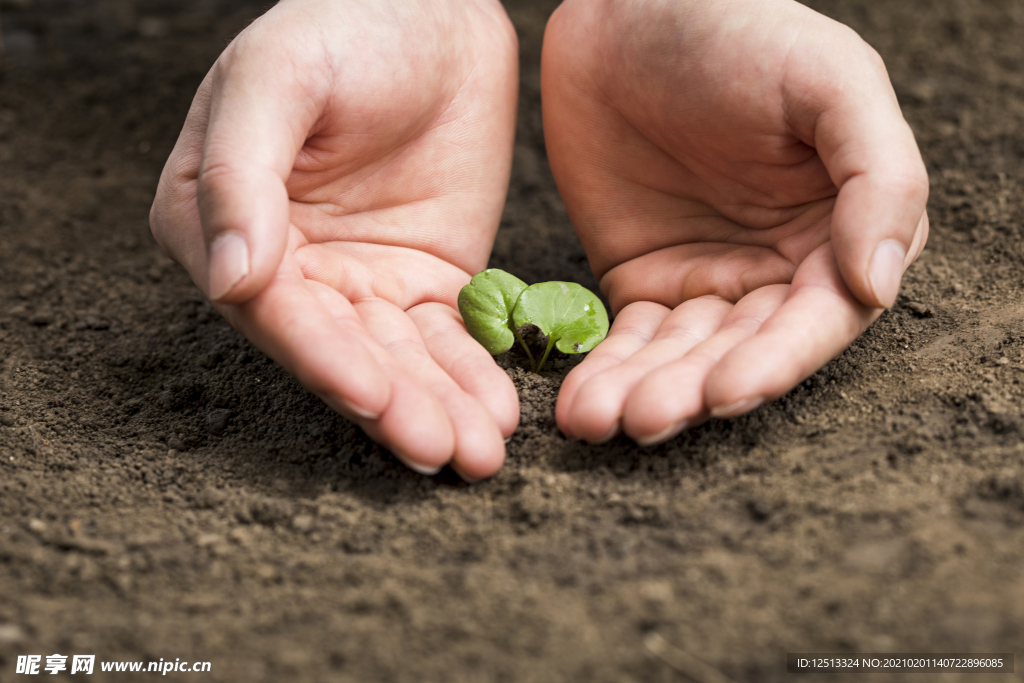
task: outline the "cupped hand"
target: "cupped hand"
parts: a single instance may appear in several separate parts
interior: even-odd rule
[[[230,323],[340,413],[352,419],[414,469],[430,474],[448,462],[467,479],[492,475],[504,461],[504,440],[518,424],[518,401],[512,382],[465,330],[456,307],[458,290],[486,265],[503,206],[511,164],[517,87],[517,46],[511,25],[497,0],[284,0],[239,35],[221,56],[199,89],[177,144],[163,172],[151,214],[152,230],[162,249],[183,266]]]
[[[546,140],[553,173],[592,266],[617,316],[608,338],[566,377],[555,414],[565,434],[600,443],[623,431],[643,445],[661,442],[710,416],[731,418],[785,393],[847,347],[896,298],[904,269],[918,257],[927,237],[927,176],[913,136],[904,120],[881,59],[855,32],[790,0],[567,0],[549,21],[543,53],[542,86]]]

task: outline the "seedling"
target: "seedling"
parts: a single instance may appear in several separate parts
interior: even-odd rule
[[[607,313],[599,298],[587,289],[575,283],[548,282],[529,285],[500,269],[488,269],[476,275],[460,292],[458,299],[459,308],[469,333],[493,355],[507,352],[517,340],[526,352],[535,373],[540,373],[553,347],[568,354],[589,352],[606,337],[609,325]],[[522,337],[522,329],[528,325],[536,326],[548,339],[545,351],[539,362],[535,361],[532,353]]]

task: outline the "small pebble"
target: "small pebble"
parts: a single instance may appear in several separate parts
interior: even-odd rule
[[[228,421],[231,415],[230,411],[222,409],[218,409],[208,413],[205,419],[206,430],[211,434],[216,436],[223,434],[227,427]]]
[[[934,312],[931,307],[924,303],[914,301],[910,301],[906,303],[907,310],[908,308],[916,318],[930,318],[934,317]]]
[[[33,532],[40,534],[45,533],[47,529],[46,523],[39,519],[34,518],[28,521],[28,528]]]

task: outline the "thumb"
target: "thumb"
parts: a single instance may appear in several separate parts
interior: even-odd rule
[[[866,306],[888,308],[895,303],[904,270],[919,255],[927,235],[927,217],[928,177],[911,129],[904,119],[881,58],[856,36],[855,58],[846,60],[837,71],[846,76],[840,87],[832,84],[825,87],[813,134],[814,144],[839,192],[833,211],[831,233],[835,256],[844,281],[856,298]]]
[[[268,284],[280,264],[287,243],[289,222],[289,196],[285,185],[297,155],[315,121],[318,102],[310,102],[309,90],[302,89],[293,58],[275,54],[275,50],[257,49],[244,33],[220,58],[213,71],[210,115],[197,184],[199,213],[207,251],[207,296],[218,303],[238,304],[252,298]]]

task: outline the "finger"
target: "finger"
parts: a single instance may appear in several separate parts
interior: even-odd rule
[[[450,461],[466,479],[475,480],[493,475],[501,467],[505,454],[503,438],[495,420],[481,403],[465,392],[440,368],[427,351],[423,340],[409,315],[394,305],[382,300],[368,300],[354,305],[370,333],[395,361],[402,371],[426,392],[438,407],[427,414],[415,416],[422,421],[426,417],[439,428],[445,426],[450,434],[446,441],[438,437],[435,443],[410,443],[398,453],[404,459],[426,468],[438,468]],[[399,435],[390,436],[395,447],[399,448]]]
[[[719,417],[730,417],[752,409],[764,402],[779,397],[840,353],[881,313],[880,309],[865,306],[854,298],[837,270],[829,243],[812,252],[797,272],[788,299],[764,324],[754,337],[735,347],[715,368],[708,378],[704,395],[712,415]]]
[[[667,247],[630,260],[608,271],[601,280],[602,289],[608,293],[613,313],[622,307],[624,302],[651,301],[673,308],[685,301],[711,295],[735,302],[750,292],[767,285],[790,283],[796,268],[774,249],[756,246],[709,242]]]
[[[930,222],[926,211],[921,218],[910,247],[908,256],[910,264],[915,262],[920,256],[923,251],[929,235],[930,227]]]
[[[407,311],[417,325],[430,354],[461,387],[475,397],[489,410],[504,436],[510,436],[519,422],[518,397],[510,380],[481,346],[470,337],[454,307],[458,292],[470,279],[465,272],[431,255],[416,250],[377,244],[334,243],[327,245],[307,245],[296,251],[296,257],[306,277],[322,282],[352,301],[381,298]],[[380,264],[378,268],[366,269],[369,262]]]
[[[451,455],[452,435],[442,407],[431,393],[413,378],[409,376],[391,355],[370,335],[354,306],[343,296],[328,286],[308,280],[308,286],[335,319],[348,321],[365,339],[365,346],[388,378],[391,398],[383,414],[376,419],[369,419],[359,416],[351,416],[371,438],[386,446],[411,469],[421,474],[434,475]],[[324,399],[341,414],[347,414],[343,407],[336,406],[328,397]]]
[[[198,178],[198,201],[208,260],[208,273],[199,283],[211,300],[235,304],[251,298],[271,280],[284,252],[289,221],[289,197],[285,185],[297,155],[321,111],[316,88],[309,87],[309,73],[287,49],[287,41],[260,39],[260,26],[255,26],[235,40],[213,68],[209,121]]]
[[[324,286],[304,281],[294,260],[283,263],[280,274],[259,294],[243,305],[219,307],[235,328],[280,364],[306,387],[323,398],[331,405],[353,416],[373,421],[384,414],[392,399],[389,380],[369,347],[371,343],[354,311],[330,311],[317,296],[315,288]]]
[[[652,340],[620,364],[591,377],[580,388],[569,418],[577,437],[596,443],[606,441],[617,432],[629,393],[647,376],[667,364],[683,357],[696,346],[713,335],[733,308],[733,304],[716,297],[703,297],[685,302],[674,309],[662,322]]]
[[[403,310],[383,300],[373,299],[353,304],[354,308],[369,334],[391,361],[396,371],[394,393],[406,396],[405,401],[394,415],[387,415],[369,432],[388,445],[398,458],[417,471],[427,474],[434,474],[449,461],[454,453],[456,435],[446,410],[428,381],[423,380],[423,358],[427,356],[418,332]]]
[[[498,426],[503,437],[509,438],[519,424],[519,404],[517,392],[509,377],[496,363],[487,351],[469,335],[458,312],[449,306],[437,303],[424,303],[409,310],[408,314],[420,332],[429,353],[439,367],[467,393],[477,399],[488,411]]]
[[[642,445],[649,445],[666,440],[705,417],[708,410],[704,400],[704,387],[709,375],[722,358],[734,348],[754,335],[762,324],[784,302],[789,285],[771,285],[757,290],[740,300],[722,321],[718,332],[696,346],[680,359],[661,366],[643,378],[628,397],[623,414],[623,430]]]
[[[556,405],[556,420],[563,434],[570,439],[576,437],[571,418],[572,410],[581,386],[596,374],[620,364],[650,342],[664,318],[672,311],[668,308],[659,304],[642,301],[625,306],[615,318],[607,336],[595,349],[588,353],[585,359],[568,373],[560,389]]]
[[[895,302],[903,272],[915,257],[912,247],[922,221],[929,191],[927,173],[912,132],[904,119],[881,58],[865,43],[854,35],[845,51],[839,52],[848,62],[834,69],[818,69],[811,87],[793,91],[804,93],[794,109],[813,112],[812,140],[839,192],[834,209],[831,233],[836,259],[846,285],[858,301],[867,306],[886,308]],[[847,74],[840,86],[835,83],[835,74]]]
[[[150,213],[150,227],[155,240],[167,255],[185,268],[196,282],[205,281],[207,277],[206,252],[197,206],[196,185],[206,132],[212,86],[210,73],[204,79],[194,98],[181,133],[162,171]]]
[[[415,472],[429,476],[436,474],[451,459],[454,448],[454,431],[444,408],[430,390],[408,374],[398,361],[383,365],[389,379],[392,398],[385,413],[377,421],[359,421],[360,425],[371,438],[387,447],[398,459]]]
[[[417,249],[397,246],[339,241],[323,244],[311,243],[296,250],[296,258],[307,278],[324,283],[351,301],[357,301],[369,298],[382,298],[407,311],[419,304],[430,301],[446,304],[454,310],[459,292],[471,279],[468,273],[440,258]]]

